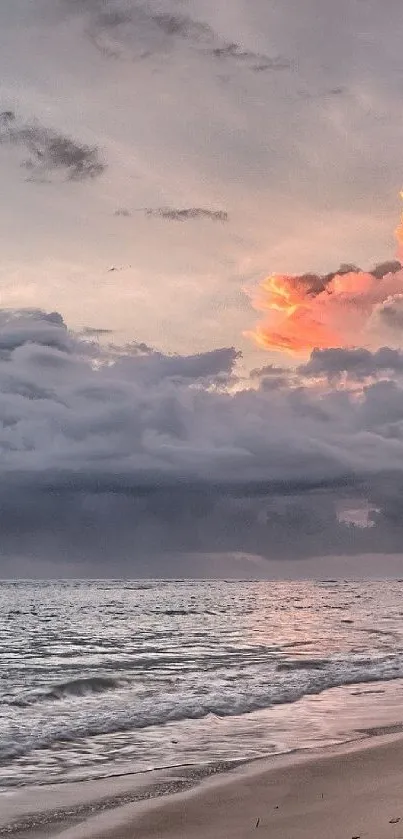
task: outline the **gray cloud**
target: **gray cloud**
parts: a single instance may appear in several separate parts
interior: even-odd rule
[[[177,208],[146,208],[145,212],[146,216],[152,217],[156,217],[171,221],[184,221],[200,219],[208,219],[213,221],[226,222],[228,221],[228,213],[225,211],[220,211],[196,207],[179,209]]]
[[[137,556],[159,557],[180,551],[245,551],[275,558],[395,550],[403,531],[397,513],[403,480],[403,389],[392,379],[364,387],[359,400],[345,390],[330,392],[302,386],[307,375],[316,375],[318,359],[322,369],[334,371],[351,367],[363,376],[371,369],[403,370],[403,355],[387,348],[371,355],[365,351],[341,357],[313,354],[310,368],[302,370],[303,379],[289,387],[231,390],[232,378],[239,355],[234,348],[221,348],[190,356],[165,355],[140,342],[120,347],[97,342],[98,331],[87,330],[84,336],[69,331],[59,314],[33,310],[2,311],[0,319],[0,520],[3,554],[57,557],[67,552],[76,559],[85,554],[93,570],[112,557],[117,570],[129,562],[134,573]],[[366,500],[376,508],[370,529],[342,523],[336,511],[339,501]],[[274,367],[258,370],[264,381],[276,378]],[[159,558],[149,572],[162,566]]]
[[[125,10],[103,11],[99,3],[99,10],[83,9],[91,12],[87,28],[87,35],[95,47],[107,56],[112,57],[145,59],[165,52],[172,47],[175,40],[181,39],[196,47],[203,43],[210,43],[214,36],[211,28],[207,25],[193,20],[186,15],[180,15],[171,13],[153,12],[145,5],[130,3]]]
[[[251,369],[250,376],[252,380],[258,380],[260,389],[265,392],[277,390],[284,388],[289,388],[299,385],[299,380],[295,374],[295,370],[273,364],[269,364],[259,368]]]
[[[239,43],[224,40],[207,22],[197,20],[185,13],[170,9],[166,12],[145,2],[126,0],[123,4],[110,0],[106,9],[104,0],[93,0],[89,2],[82,0],[64,0],[64,7],[72,12],[85,15],[88,19],[87,34],[95,47],[109,57],[135,57],[143,59],[170,50],[178,40],[185,41],[190,47],[222,61],[231,61],[248,66],[255,72],[275,71],[288,69],[292,66],[289,60],[279,55],[271,56],[251,50]]]
[[[308,363],[299,367],[299,373],[304,376],[312,377],[319,376],[325,376],[330,380],[334,379],[345,373],[358,380],[376,376],[380,374],[403,374],[403,352],[400,350],[383,347],[373,352],[363,348],[349,349],[345,348],[323,349],[315,349],[312,353]]]
[[[397,294],[390,297],[376,309],[375,316],[381,326],[383,326],[399,335],[403,328],[403,294]]]
[[[82,336],[93,337],[101,337],[112,334],[113,330],[108,329],[104,328],[90,327],[85,327],[82,331]]]
[[[252,69],[256,72],[274,71],[290,69],[293,65],[289,60],[281,56],[270,57],[264,54],[245,49],[240,44],[228,42],[213,48],[209,52],[215,58],[221,60],[227,60],[231,59],[241,62],[245,62],[251,65]]]
[[[278,365],[272,364],[267,364],[260,368],[256,368],[252,369],[250,375],[252,379],[259,379],[265,377],[276,377],[280,375],[284,375],[290,372],[288,368],[282,367]]]
[[[371,269],[370,273],[377,279],[381,279],[388,274],[393,274],[399,272],[402,268],[402,264],[397,260],[390,261],[386,261],[378,264],[375,268]]]
[[[24,122],[18,119],[13,111],[6,110],[0,113],[0,146],[12,146],[21,147],[29,156],[23,162],[23,166],[30,172],[30,180],[38,180],[44,177],[51,178],[59,173],[66,180],[82,181],[96,177],[102,174],[105,169],[105,165],[101,159],[99,149],[79,143],[37,122]]]
[[[132,343],[121,348],[111,349],[115,359],[115,371],[124,377],[131,376],[133,369],[133,356],[135,356],[135,369],[138,379],[147,383],[155,383],[164,379],[183,380],[191,382],[197,380],[214,380],[222,374],[230,375],[240,354],[233,348],[223,348],[189,356],[166,355],[151,349],[146,343]],[[110,348],[106,351],[110,353]]]
[[[283,375],[274,377],[272,376],[262,378],[260,384],[261,390],[266,391],[272,391],[284,388],[289,387],[290,381],[288,377]]]
[[[117,9],[112,9],[104,11],[99,11],[96,18],[98,27],[101,29],[114,29],[131,22],[131,14],[129,10]],[[82,5],[84,10],[88,12],[89,5],[87,4]]]
[[[198,43],[208,42],[214,38],[214,33],[210,26],[204,23],[194,20],[187,15],[183,15],[168,13],[156,13],[151,15],[152,20],[161,30],[166,36],[178,36],[187,40]]]
[[[319,91],[315,91],[303,90],[298,91],[299,95],[302,98],[309,100],[318,100],[342,96],[348,93],[348,88],[341,86],[333,86]]]
[[[132,214],[129,209],[125,208],[119,208],[115,210],[114,215],[117,217],[131,217]]]
[[[63,352],[72,352],[74,345],[72,338],[66,327],[60,314],[56,312],[46,313],[38,309],[27,309],[23,310],[0,310],[0,352],[7,357],[14,350],[28,344],[57,349]]]

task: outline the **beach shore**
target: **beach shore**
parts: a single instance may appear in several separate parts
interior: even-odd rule
[[[59,836],[63,839],[244,839],[266,837],[274,839],[313,839],[324,837],[335,839],[400,839],[403,835],[403,738],[401,734],[388,734],[317,753],[289,755],[280,758],[254,762],[227,773],[209,777],[191,789],[170,795],[135,802],[130,801],[112,809],[94,807],[95,816],[87,813],[85,818],[67,826],[67,822],[42,831],[40,818],[36,826],[35,835]],[[14,836],[28,836],[35,833],[25,830],[19,834],[13,831]],[[113,794],[113,781],[108,787],[109,795]]]

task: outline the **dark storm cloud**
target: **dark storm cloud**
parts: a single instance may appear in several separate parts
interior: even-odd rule
[[[204,219],[208,219],[213,221],[226,222],[228,221],[228,213],[224,211],[220,211],[197,207],[179,209],[177,208],[155,208],[157,209],[147,208],[145,211],[146,216],[152,217],[156,217],[171,221],[183,221]]]
[[[121,347],[100,343],[98,330],[79,335],[70,331],[59,314],[33,310],[1,311],[0,322],[0,522],[3,554],[24,555],[87,557],[94,570],[112,557],[117,571],[127,559],[136,565],[136,556],[156,556],[181,551],[246,551],[276,558],[395,549],[403,534],[396,512],[403,485],[403,390],[394,380],[380,381],[362,389],[361,395],[302,386],[308,374],[316,375],[319,357],[321,371],[338,371],[349,366],[366,376],[369,369],[403,369],[403,355],[386,348],[377,353],[338,357],[313,355],[310,369],[284,377],[284,387],[231,389],[238,353],[231,347],[188,356],[166,355],[138,342]],[[368,530],[338,521],[337,502],[357,498],[368,501],[377,511]],[[261,381],[276,380],[275,370],[270,366],[257,372]],[[395,520],[390,537],[385,522]],[[159,559],[149,572],[163,568]]]
[[[44,177],[51,178],[59,173],[65,180],[80,181],[94,178],[102,174],[106,165],[102,162],[99,150],[95,147],[79,143],[64,135],[37,122],[25,122],[19,119],[13,111],[3,111],[0,115],[0,146],[14,146],[22,148],[28,155],[22,164],[30,172],[30,180],[38,180]]]

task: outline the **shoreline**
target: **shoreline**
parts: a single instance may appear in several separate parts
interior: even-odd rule
[[[97,813],[87,820],[52,835],[61,839],[210,839],[264,839],[315,839],[326,835],[336,839],[400,839],[403,834],[403,733],[380,735],[340,746],[322,749],[315,753],[280,756],[276,759],[261,759],[215,777],[211,775],[189,789],[173,792],[166,796],[128,803],[116,809]]]
[[[175,764],[143,770],[128,766],[124,769],[103,777],[67,779],[45,784],[1,787],[0,792],[0,839],[7,837],[14,839],[49,839],[66,834],[69,839],[75,839],[86,826],[95,819],[114,824],[127,812],[129,820],[146,804],[148,808],[159,807],[159,802],[166,802],[181,796],[196,794],[211,782],[220,787],[242,775],[259,772],[281,772],[286,765],[292,771],[302,764],[378,747],[386,739],[387,743],[403,741],[403,717],[402,713],[403,683],[402,679],[379,684],[379,689],[369,688],[365,682],[352,694],[359,702],[359,706],[345,705],[349,695],[343,688],[334,688],[325,693],[333,696],[331,704],[322,705],[324,694],[313,699],[317,713],[325,720],[327,710],[332,721],[338,708],[344,714],[345,736],[343,740],[331,739],[325,742],[282,751],[231,759],[219,758],[211,762]],[[118,839],[113,832],[110,839]],[[312,698],[308,696],[305,701],[311,702]],[[278,707],[270,712],[278,713]]]
[[[37,786],[14,787],[0,791],[0,837],[33,837],[37,835],[43,837],[54,836],[53,830],[80,824],[95,814],[117,811],[124,806],[147,800],[153,800],[187,791],[197,786],[204,780],[215,775],[226,775],[243,765],[252,761],[219,762],[202,765],[188,765],[151,769],[146,771],[121,773],[98,779],[86,779]],[[50,796],[52,800],[52,807],[45,806]]]
[[[37,787],[12,788],[0,794],[0,836],[15,839],[47,839],[58,836],[68,839],[103,836],[107,839],[131,838],[131,825],[145,814],[162,813],[165,808],[186,806],[187,801],[234,787],[240,790],[239,797],[242,801],[242,785],[267,777],[273,780],[288,772],[303,775],[304,769],[344,760],[351,760],[351,756],[362,756],[388,749],[399,749],[403,763],[403,723],[394,722],[389,725],[376,726],[360,730],[355,738],[336,745],[330,745],[239,761],[181,766],[109,776],[104,779],[75,781]],[[158,836],[171,836],[169,832],[159,832]],[[191,834],[176,833],[186,839]],[[403,822],[403,797],[402,793],[402,826]],[[49,797],[53,806],[49,808]]]

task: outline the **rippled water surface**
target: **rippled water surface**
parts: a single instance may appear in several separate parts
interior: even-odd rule
[[[0,786],[100,776],[175,764],[249,757],[346,739],[357,726],[359,703],[370,695],[381,711],[390,700],[393,681],[403,677],[403,582],[362,583],[174,582],[71,581],[46,583],[0,582]],[[394,694],[395,704],[403,698]]]

